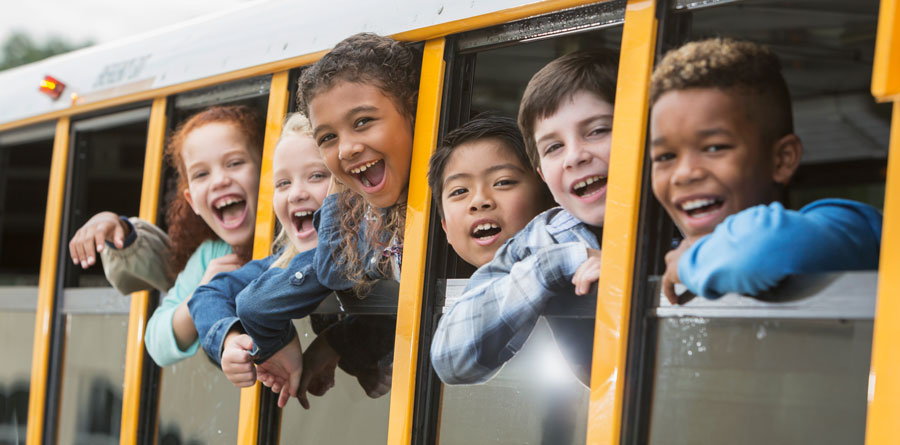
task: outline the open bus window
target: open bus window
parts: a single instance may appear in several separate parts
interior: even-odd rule
[[[582,305],[577,304],[561,311],[548,308],[521,349],[487,383],[479,385],[444,385],[433,399],[441,405],[433,415],[439,428],[434,434],[443,443],[539,443],[572,444],[583,443],[586,436],[589,379],[593,329],[594,300],[584,295]],[[571,16],[549,18],[542,26],[540,19],[531,19],[536,29],[551,22],[557,27],[571,26],[582,31],[557,37],[539,39],[517,43],[497,41],[498,36],[532,31],[527,24],[519,27],[515,23],[460,36],[457,65],[467,67],[457,72],[450,88],[462,88],[464,97],[471,99],[449,107],[459,113],[448,117],[451,125],[444,133],[466,122],[479,113],[489,111],[515,118],[526,85],[534,74],[553,59],[578,50],[601,48],[617,50],[621,41],[623,4],[613,2],[572,12]],[[443,308],[436,308],[437,316],[448,309],[474,269],[454,254],[451,247],[446,246],[448,258],[443,276],[448,281],[438,280],[437,286],[445,288]],[[478,41],[493,42],[494,46],[478,47]]]
[[[158,429],[157,436],[159,443],[231,443],[237,441],[237,430],[240,402],[240,389],[233,386],[218,367],[199,349],[195,355],[162,369],[159,383],[158,404]],[[271,76],[262,76],[182,94],[170,99],[174,105],[169,115],[169,136],[183,122],[204,109],[213,106],[243,105],[252,108],[259,117],[260,134],[264,134],[268,95],[271,80]],[[165,217],[167,208],[175,199],[185,199],[177,190],[175,170],[166,163],[157,220],[158,225],[164,229],[168,226]]]
[[[758,443],[852,443],[864,440],[866,397],[877,272],[850,272],[824,276],[790,277],[761,301],[731,294],[718,300],[698,299],[674,308],[658,298],[659,291],[652,278],[643,282],[637,318],[642,310],[650,321],[632,333],[629,374],[641,376],[628,391],[623,438],[628,442],[677,444],[703,442]],[[718,36],[749,40],[770,46],[780,58],[792,100],[795,131],[805,144],[801,165],[788,187],[785,205],[795,210],[815,200],[828,197],[853,199],[882,208],[891,108],[876,104],[870,93],[878,1],[848,4],[839,1],[735,2],[704,8],[679,3],[668,15],[667,22],[680,25],[680,35],[663,44],[671,48],[683,41]],[[648,269],[660,264],[672,238],[671,225],[646,223],[646,239],[656,238],[659,248]],[[813,280],[806,286],[790,286],[796,280]],[[862,315],[855,309],[861,301],[867,303]],[[660,32],[673,38],[677,33]]]

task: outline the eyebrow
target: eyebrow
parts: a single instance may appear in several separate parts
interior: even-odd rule
[[[723,128],[717,127],[713,127],[715,128],[704,129],[696,132],[697,135],[702,138],[719,135],[732,136],[733,133]],[[666,141],[665,137],[659,137],[651,140],[651,146],[657,146],[664,145]]]
[[[505,163],[503,164],[497,164],[490,167],[484,170],[481,174],[487,174],[492,173],[496,171],[508,169],[517,171],[525,173],[525,170],[518,166],[512,163]],[[448,176],[444,179],[443,184],[445,185],[454,180],[473,176],[472,174],[466,173],[459,173]]]
[[[360,105],[349,110],[344,114],[343,119],[346,119],[356,114],[363,112],[373,112],[378,110],[378,108],[374,106],[370,105]],[[325,125],[319,125],[314,128],[312,133],[314,137],[321,131],[329,126]]]

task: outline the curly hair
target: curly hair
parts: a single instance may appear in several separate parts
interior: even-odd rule
[[[192,116],[180,125],[171,137],[166,152],[166,156],[171,166],[176,170],[177,176],[176,194],[167,209],[168,232],[171,244],[170,255],[170,270],[177,273],[183,270],[189,258],[201,243],[218,237],[201,217],[194,212],[187,200],[183,198],[184,191],[188,189],[188,179],[183,154],[184,142],[191,132],[205,125],[213,123],[228,123],[233,125],[245,136],[249,152],[259,164],[262,155],[263,139],[261,122],[257,113],[248,106],[215,106],[206,109]],[[252,252],[249,246],[231,246],[245,260],[249,260]]]
[[[574,52],[555,59],[539,70],[529,81],[523,94],[518,113],[518,124],[522,131],[529,159],[535,169],[540,168],[540,158],[536,145],[534,131],[537,121],[555,113],[564,102],[580,91],[586,91],[594,94],[610,104],[614,104],[616,88],[618,63],[618,53],[605,49],[595,49]]]
[[[308,116],[310,102],[318,95],[328,90],[340,82],[352,82],[374,85],[393,101],[398,111],[405,115],[412,126],[415,120],[421,60],[420,54],[409,46],[391,38],[369,33],[359,33],[345,39],[301,75],[297,100],[299,110]],[[396,205],[386,209],[374,209],[360,196],[349,190],[340,193],[338,201],[341,241],[337,250],[331,253],[335,262],[343,268],[346,278],[355,284],[352,289],[360,299],[367,294],[375,280],[367,275],[364,259],[374,252],[379,259],[378,253],[391,244],[402,244],[405,218],[405,205]],[[390,276],[390,263],[378,261],[378,273],[383,276]],[[361,235],[365,237],[363,243],[359,243]],[[364,252],[359,250],[360,245],[365,246]],[[366,230],[360,230],[365,221]]]
[[[655,69],[651,77],[650,98],[651,108],[666,92],[697,88],[715,88],[742,96],[747,111],[755,113],[750,120],[761,123],[765,130],[764,134],[770,142],[793,132],[793,125],[790,94],[781,71],[781,64],[776,54],[766,46],[748,41],[742,41],[725,38],[713,38],[705,40],[690,42],[666,54]]]

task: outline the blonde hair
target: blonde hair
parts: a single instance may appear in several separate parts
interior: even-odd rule
[[[272,263],[271,268],[286,268],[290,262],[299,252],[297,248],[289,239],[287,229],[282,224],[282,227],[272,244],[272,253],[274,254],[281,250],[280,256]],[[312,129],[307,117],[300,113],[290,113],[285,118],[283,125],[283,129],[276,147],[288,136],[295,135],[299,136],[312,137]]]

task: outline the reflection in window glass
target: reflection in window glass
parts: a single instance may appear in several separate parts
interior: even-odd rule
[[[481,443],[502,444],[545,444],[564,445],[585,443],[589,394],[589,388],[579,382],[560,350],[547,324],[541,320],[523,347],[505,366],[501,371],[485,384],[477,385],[444,386],[443,390],[439,437],[442,445]]]
[[[158,444],[218,444],[235,443],[237,439],[237,428],[239,413],[240,389],[233,386],[217,366],[212,363],[204,352],[200,351],[192,357],[167,367],[162,370],[159,406],[159,419]]]
[[[660,319],[650,434],[650,443],[667,445],[707,443],[752,444],[850,444],[864,442],[867,384],[869,369],[873,323],[869,321],[711,319],[687,317]]]
[[[52,139],[16,145],[0,147],[0,286],[36,286],[38,281],[44,222],[49,181],[50,162],[52,153]]]
[[[24,443],[26,430],[34,327],[35,312],[10,312],[0,311],[0,348],[3,352],[5,359],[0,367],[0,444],[15,444]]]
[[[335,372],[334,386],[322,397],[309,396],[311,408],[307,411],[300,406],[296,399],[292,399],[284,409],[282,414],[281,443],[349,444],[384,444],[387,440],[390,392],[374,399],[367,396],[358,379],[348,374],[338,367]],[[309,317],[294,321],[304,351],[307,351],[316,336]],[[317,324],[317,331],[322,332]]]
[[[128,315],[66,314],[66,333],[61,405],[59,421],[59,443],[100,445],[102,444],[118,444],[121,420],[122,398]]]

